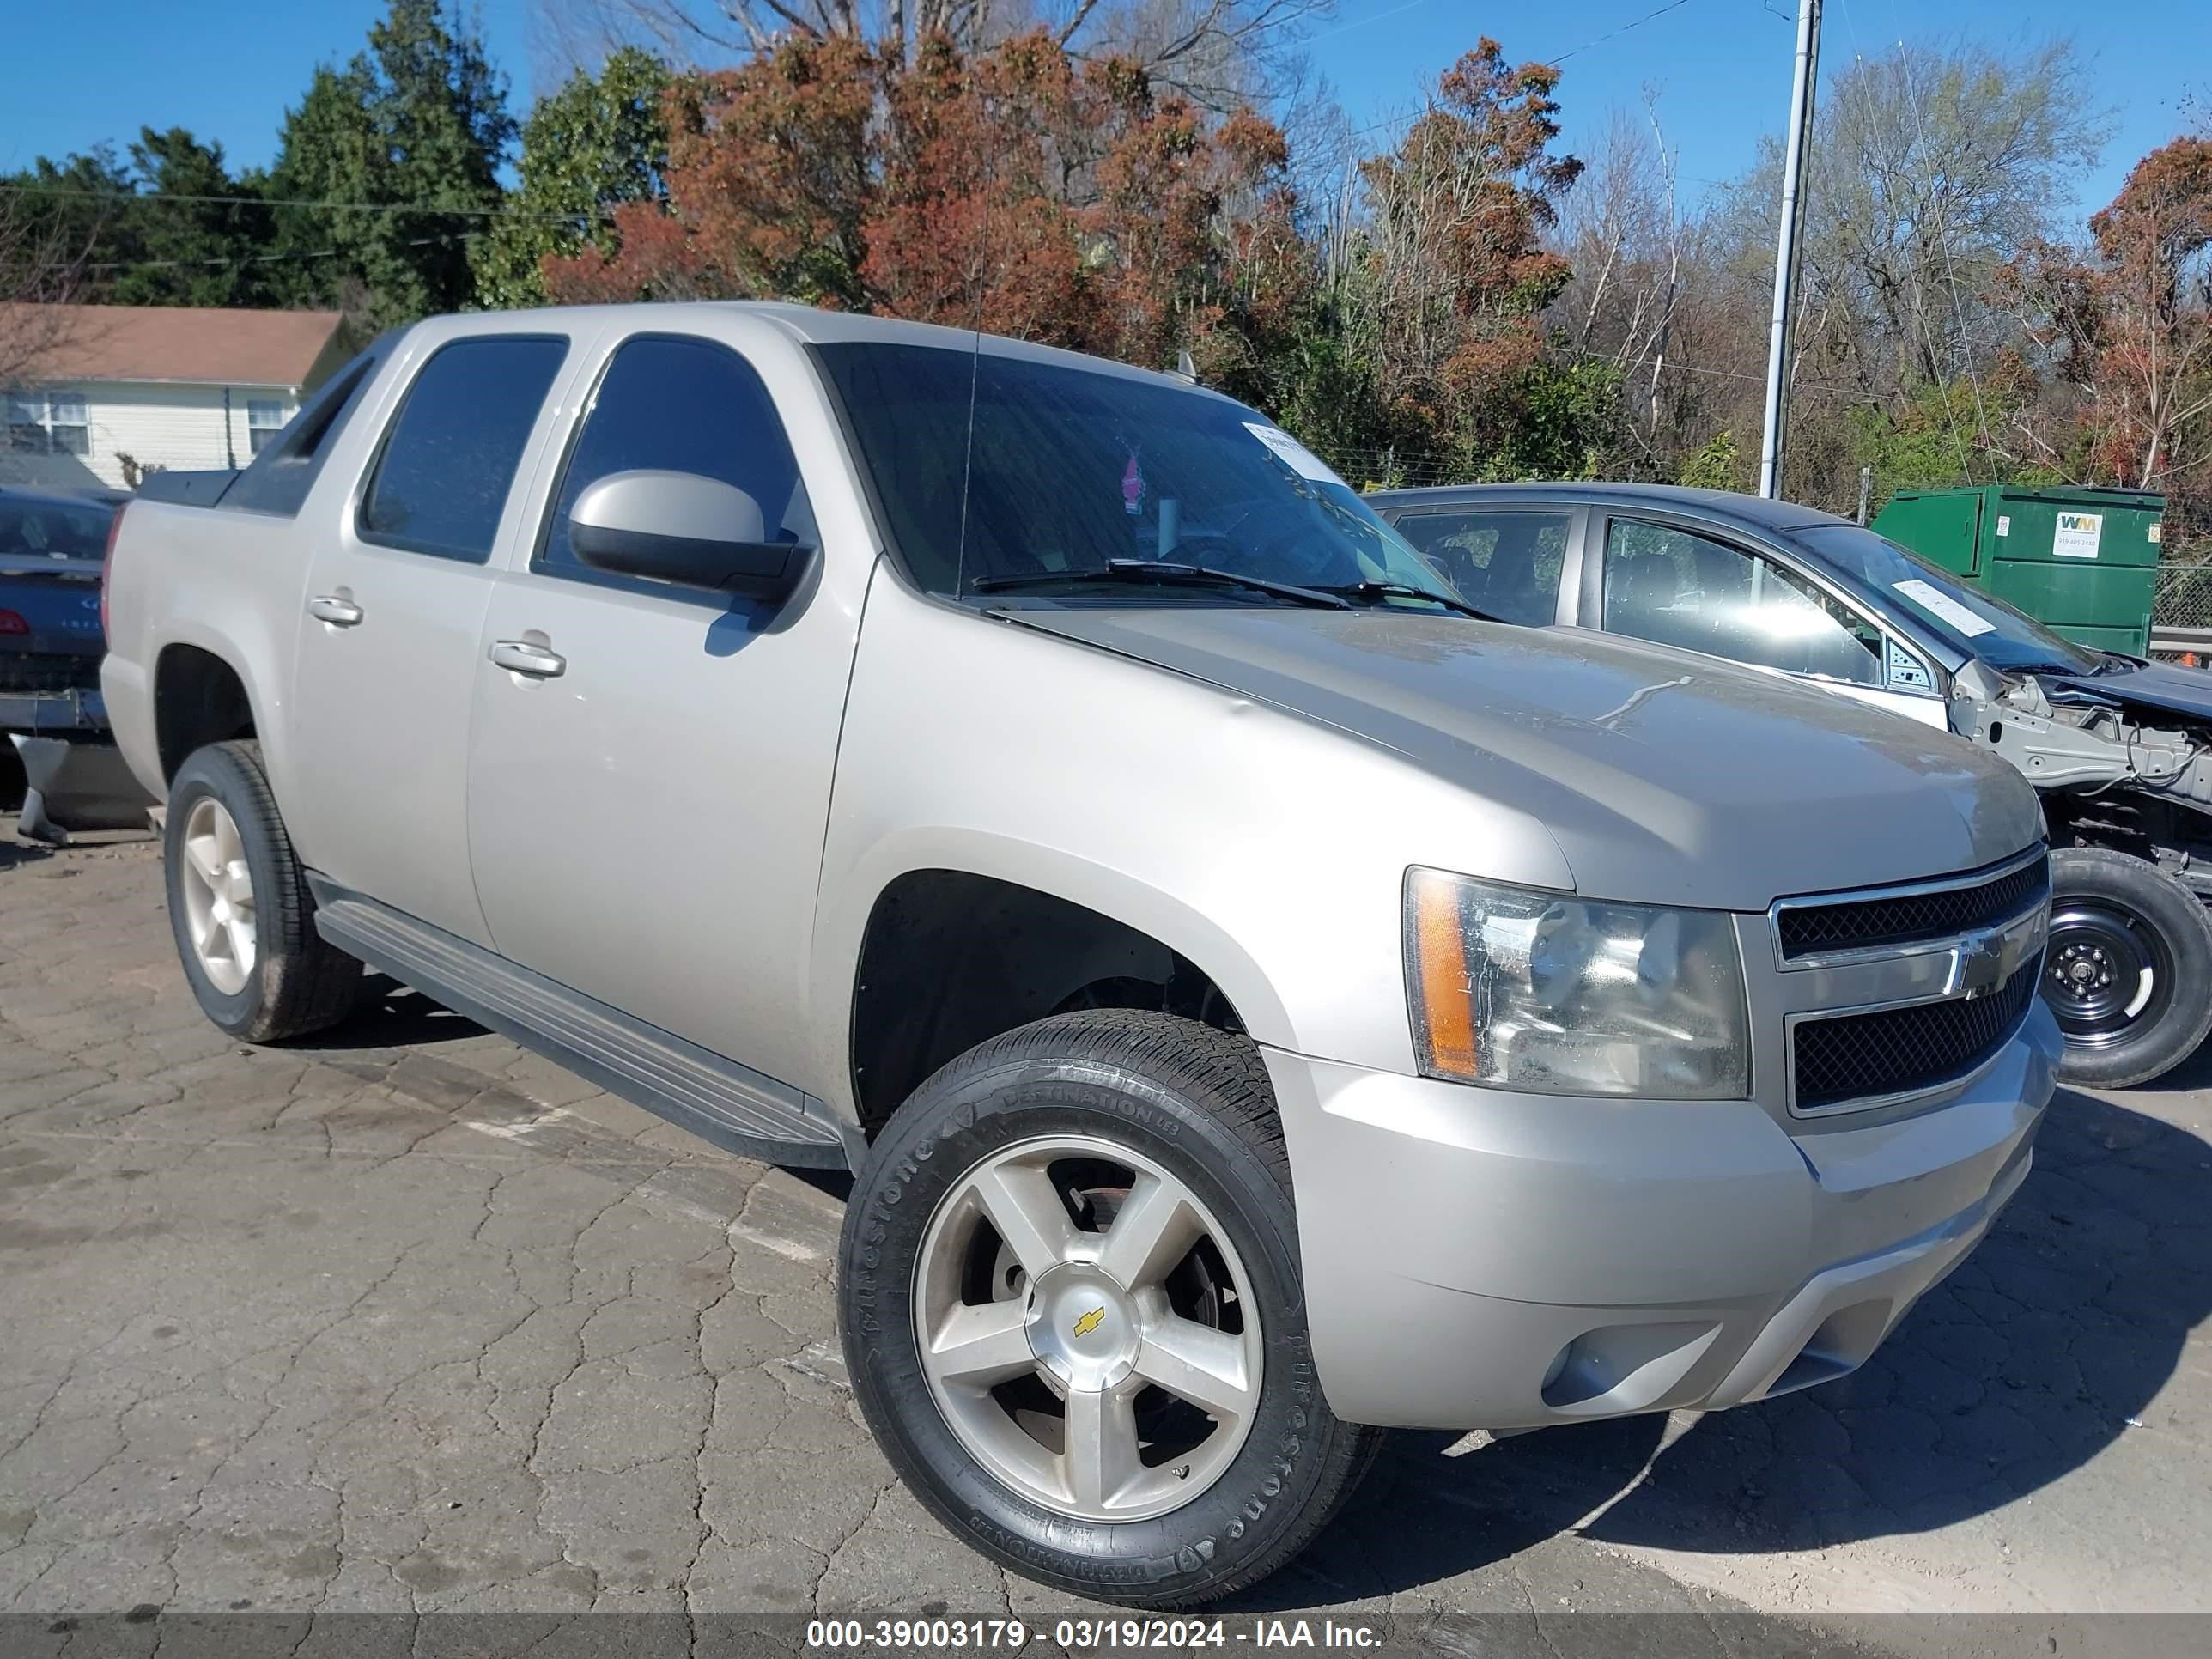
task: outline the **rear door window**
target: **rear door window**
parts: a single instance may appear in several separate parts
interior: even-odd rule
[[[1571,514],[1492,509],[1481,511],[1407,512],[1394,526],[1472,604],[1500,620],[1532,626],[1549,625],[1557,620],[1557,604]]]
[[[359,508],[359,532],[364,540],[435,556],[479,563],[488,561],[517,468],[548,391],[566,356],[568,342],[558,337],[483,337],[453,342],[437,350],[419,371],[389,429]]]

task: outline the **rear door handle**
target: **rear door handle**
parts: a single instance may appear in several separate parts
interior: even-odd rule
[[[488,654],[490,661],[501,668],[533,678],[548,678],[558,677],[565,672],[565,658],[550,649],[522,641],[499,641],[491,644]]]
[[[318,620],[339,627],[352,627],[362,622],[365,613],[361,606],[349,599],[335,595],[320,595],[312,599],[308,608],[311,615]]]

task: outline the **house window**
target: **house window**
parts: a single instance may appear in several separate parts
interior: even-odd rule
[[[82,455],[89,453],[89,427],[85,398],[82,393],[63,391],[11,392],[6,399],[9,447],[18,452],[39,453],[56,453]]]
[[[286,423],[283,404],[277,400],[252,399],[247,402],[247,422],[251,453],[257,455],[281,432]]]

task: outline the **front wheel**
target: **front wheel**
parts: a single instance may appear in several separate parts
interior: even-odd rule
[[[864,1413],[900,1475],[942,1521],[983,1553],[1029,1577],[1104,1600],[1165,1608],[1200,1606],[1267,1576],[1304,1547],[1351,1492],[1381,1436],[1336,1420],[1318,1391],[1308,1346],[1288,1162],[1259,1052],[1247,1040],[1163,1014],[1101,1010],[1047,1018],[986,1043],[940,1070],[893,1116],[851,1196],[840,1256],[844,1351]]]
[[[2106,1088],[2125,1087],[2154,1079],[2193,1054],[2212,1028],[2212,919],[2192,892],[2144,860],[2103,848],[2066,848],[2052,854],[2052,915],[2043,989],[2067,1041],[2059,1075],[2068,1082]]]

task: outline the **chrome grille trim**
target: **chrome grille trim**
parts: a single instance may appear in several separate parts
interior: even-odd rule
[[[1891,1107],[1951,1093],[1968,1085],[2006,1051],[2032,1014],[2051,911],[2046,849],[2039,845],[1992,866],[1927,881],[1789,898],[1770,906],[1765,931],[1774,954],[1778,988],[1784,989],[1781,1065],[1785,1109],[1791,1118],[1824,1117]],[[1940,934],[1785,957],[1781,916],[1793,909],[1817,907],[1837,908],[2006,884],[2017,890],[2022,872],[2039,867],[2047,872],[2021,902],[2008,897],[2002,915],[1984,918],[1968,905],[1959,912],[1977,921]],[[2016,1007],[1984,1043],[1946,1047],[1942,1038],[1972,1030],[1972,1021],[1875,1021],[1864,1027],[1864,1041],[1923,1043],[1926,1051],[1904,1064],[1890,1053],[1869,1060],[1866,1091],[1844,1096],[1834,1094],[1832,1054],[1814,1058],[1814,1075],[1801,1091],[1800,1036],[1809,1026],[1940,1004],[2000,997]],[[1800,1097],[1817,1086],[1824,1091],[1808,1103]],[[2027,995],[2021,995],[2021,975],[2029,975]],[[1898,1073],[1919,1073],[1899,1086]]]
[[[1947,877],[1875,888],[1791,896],[1778,900],[1768,909],[1768,927],[1780,972],[1791,973],[1948,950],[1966,932],[2004,926],[2034,908],[2047,907],[2050,893],[2047,850],[2039,844],[2000,863]],[[2037,865],[2044,869],[2044,878],[2029,897],[1996,915],[1975,922],[1972,928],[1954,928],[1902,940],[1792,953],[1785,936],[1784,917],[1813,911],[1841,910],[1877,903],[1926,897],[1996,885]]]

